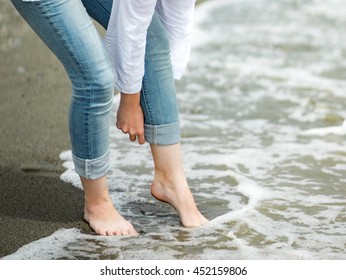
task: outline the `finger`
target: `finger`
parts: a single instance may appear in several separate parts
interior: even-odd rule
[[[117,121],[116,124],[117,129],[121,130],[122,132],[123,130],[121,126]]]
[[[126,128],[124,128],[120,126],[117,128],[120,130],[125,134],[129,133],[129,130]]]
[[[136,135],[133,135],[129,134],[129,137],[130,141],[134,142],[135,140],[136,142]]]
[[[145,138],[143,133],[138,135],[138,140],[139,144],[143,145],[145,142]]]
[[[117,129],[119,129],[120,131],[121,127],[119,121],[117,119],[116,124]]]

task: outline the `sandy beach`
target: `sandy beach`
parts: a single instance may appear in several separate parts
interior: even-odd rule
[[[6,0],[0,0],[0,71],[1,75],[0,86],[0,183],[0,257],[13,253],[19,248],[28,243],[51,234],[59,228],[75,227],[88,229],[82,218],[82,192],[61,181],[59,177],[63,169],[59,154],[63,151],[69,149],[69,140],[67,126],[67,116],[70,92],[70,85],[63,68],[54,56],[18,14],[10,2]]]

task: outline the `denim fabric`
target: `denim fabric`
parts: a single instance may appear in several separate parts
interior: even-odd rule
[[[63,64],[72,84],[72,93],[69,117],[69,127],[73,158],[76,172],[86,178],[94,179],[105,175],[109,167],[109,134],[110,118],[114,93],[114,79],[109,60],[101,39],[90,17],[99,22],[103,27],[107,28],[113,0],[47,0],[31,2],[24,2],[20,0],[11,0],[15,7],[32,28]],[[145,136],[148,143],[159,145],[168,145],[178,143],[180,139],[180,132],[173,76],[170,60],[170,52],[166,33],[158,17],[155,15],[148,31],[145,64],[141,101],[145,122]]]
[[[144,114],[145,140],[152,144],[159,145],[168,145],[180,142],[180,128],[176,96],[176,92],[171,63],[170,49],[167,34],[158,16],[155,14],[149,27],[147,34],[147,40],[145,60],[145,73],[143,80],[141,95],[141,104]]]
[[[151,144],[160,145],[168,145],[175,144],[180,142],[180,128],[175,86],[171,62],[170,48],[167,33],[157,14],[154,14],[152,21],[148,29],[145,59],[145,73],[143,80],[141,94],[141,104],[144,115],[145,140]],[[90,16],[103,26],[106,30],[108,23],[112,4],[112,0],[82,0]]]

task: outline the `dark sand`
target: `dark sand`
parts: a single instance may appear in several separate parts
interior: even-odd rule
[[[0,0],[0,117],[1,121],[0,132],[0,257],[13,253],[22,246],[33,241],[50,235],[59,228],[67,228],[76,227],[89,232],[88,226],[83,220],[83,192],[60,180],[59,176],[64,170],[59,156],[62,151],[70,149],[67,122],[68,109],[71,89],[70,83],[63,68],[54,56],[21,18],[8,0]]]

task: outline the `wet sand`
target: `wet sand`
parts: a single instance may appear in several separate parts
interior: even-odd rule
[[[70,149],[67,124],[67,118],[71,87],[63,68],[54,56],[21,18],[8,0],[0,0],[0,117],[1,121],[0,132],[0,257],[13,253],[22,246],[35,240],[48,236],[58,229],[74,227],[89,231],[87,224],[83,220],[83,192],[62,181],[58,178],[63,170],[59,156],[62,151]]]

